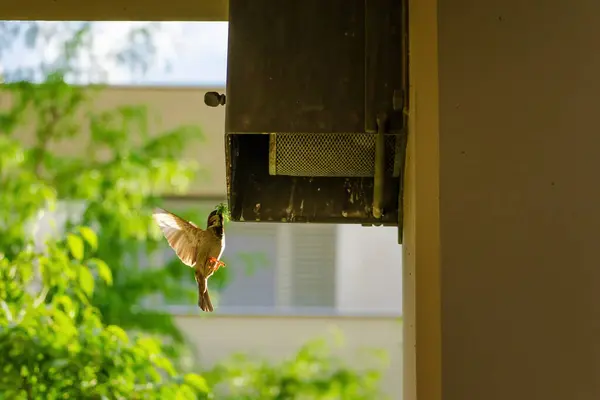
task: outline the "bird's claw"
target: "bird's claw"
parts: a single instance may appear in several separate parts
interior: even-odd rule
[[[218,261],[215,257],[211,257],[210,256],[209,261],[214,264],[214,271],[215,271],[222,267],[225,267],[225,263],[219,260]]]

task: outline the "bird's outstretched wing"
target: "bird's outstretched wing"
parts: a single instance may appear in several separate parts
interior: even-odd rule
[[[185,264],[191,267],[195,266],[197,259],[199,242],[197,240],[200,228],[191,222],[185,220],[161,208],[155,208],[153,212],[153,219],[157,222],[169,244],[173,249],[180,260]]]

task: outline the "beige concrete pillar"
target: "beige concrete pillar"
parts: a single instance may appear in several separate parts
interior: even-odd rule
[[[412,117],[407,176],[405,266],[410,275],[405,284],[414,288],[411,309],[406,299],[407,343],[412,336],[417,349],[407,357],[405,371],[414,366],[416,372],[415,387],[406,386],[406,400],[565,400],[600,399],[600,192],[600,134],[598,105],[600,93],[600,3],[591,0],[522,2],[517,0],[439,0],[413,0],[411,6]]]
[[[441,303],[440,280],[439,192],[438,113],[437,10],[437,0],[409,0],[410,93],[409,108],[409,138],[407,148],[404,195],[403,266],[404,366],[404,400],[440,400],[442,395],[441,354]]]

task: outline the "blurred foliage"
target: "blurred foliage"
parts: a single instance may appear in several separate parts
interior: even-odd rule
[[[53,69],[43,69],[45,79],[40,83],[19,81],[2,84],[0,90],[11,99],[10,104],[5,103],[0,111],[0,134],[11,143],[21,160],[18,166],[19,174],[35,177],[54,192],[58,201],[72,208],[82,203],[83,209],[80,218],[76,215],[66,224],[69,230],[75,223],[92,227],[98,234],[97,256],[111,269],[113,286],[99,283],[91,299],[106,323],[118,325],[125,329],[149,332],[166,336],[172,340],[174,352],[183,339],[170,314],[140,306],[149,297],[159,295],[172,301],[186,302],[196,294],[194,289],[182,290],[180,283],[185,276],[192,279],[191,271],[175,259],[166,265],[153,265],[150,256],[164,240],[151,217],[151,210],[159,201],[162,193],[181,193],[190,185],[196,166],[180,159],[184,148],[193,141],[203,140],[197,126],[183,126],[164,133],[150,135],[148,127],[149,111],[144,106],[130,105],[99,112],[91,107],[92,101],[102,87],[77,86],[66,83],[66,75],[79,69],[78,57],[90,40],[90,24],[85,24],[65,41]],[[1,187],[8,198],[3,209],[6,213],[19,204],[26,191],[14,191],[12,185],[19,185],[12,181]],[[11,234],[0,237],[0,251],[21,250],[15,243],[22,243],[24,239]],[[61,151],[74,139],[83,146],[80,151]],[[10,215],[11,224],[21,225],[29,220]],[[2,153],[3,162],[10,163],[16,154]],[[28,196],[39,196],[32,186]],[[26,139],[28,131],[34,133]]]
[[[103,323],[98,309],[91,303],[95,290],[102,285],[109,286],[116,280],[106,262],[99,258],[99,239],[93,230],[85,226],[73,226],[59,239],[49,237],[44,245],[34,243],[24,222],[35,216],[40,210],[52,209],[57,199],[58,192],[51,184],[37,176],[27,165],[29,161],[27,154],[16,140],[0,135],[0,201],[0,355],[0,399],[49,399],[64,398],[87,399],[196,399],[200,393],[208,393],[208,387],[203,378],[196,374],[183,374],[178,372],[155,339],[140,335],[131,338],[121,327]]]
[[[150,22],[128,22],[126,27],[121,25],[117,32],[103,23],[93,22],[65,21],[0,21],[0,58],[5,81],[12,82],[23,80],[39,82],[44,80],[48,73],[60,69],[65,70],[68,80],[72,83],[93,83],[104,82],[116,68],[121,72],[128,72],[131,78],[145,74],[152,67],[167,70],[171,67],[169,62],[161,58],[154,41],[155,34],[160,33],[161,27],[160,23]],[[98,39],[109,34],[113,40],[108,50]],[[27,50],[36,56],[32,64],[27,63],[28,57],[23,57],[23,50]],[[18,59],[18,63],[10,62],[10,58]],[[13,54],[15,48],[22,50]]]
[[[387,361],[384,354],[369,353],[369,357],[360,358],[360,365],[349,367],[329,350],[331,346],[325,339],[317,339],[305,344],[295,356],[280,363],[272,363],[247,357],[243,355],[236,355],[216,366],[203,374],[213,389],[212,396],[217,399],[230,400],[252,400],[256,399],[267,400],[362,400],[383,399],[387,398],[380,390],[381,369]]]

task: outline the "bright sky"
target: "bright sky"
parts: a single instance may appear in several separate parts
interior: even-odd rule
[[[228,27],[226,22],[160,22],[160,28],[155,35],[158,58],[169,63],[171,68],[166,68],[164,62],[150,69],[145,76],[133,76],[128,70],[109,61],[103,61],[102,65],[108,73],[107,84],[176,85],[223,86],[226,78],[226,68]],[[144,23],[134,22],[95,22],[94,27],[94,53],[100,59],[105,59],[107,54],[125,43],[126,35],[132,27]],[[3,53],[0,59],[0,66],[6,70],[38,64],[42,59],[51,59],[58,49],[50,45],[41,44],[36,50],[27,49],[23,44],[17,44],[12,51]],[[44,26],[51,27],[53,22],[43,22]]]

